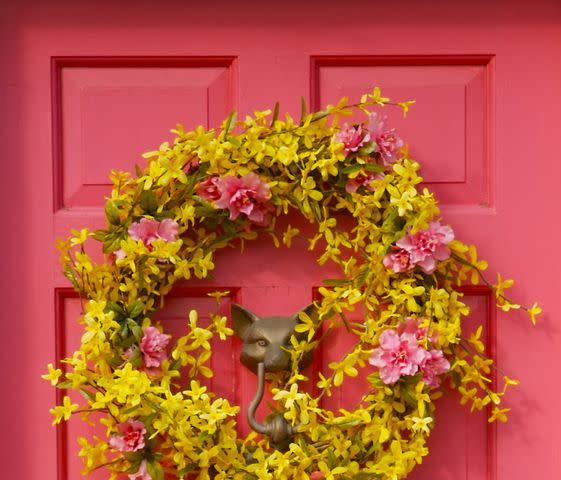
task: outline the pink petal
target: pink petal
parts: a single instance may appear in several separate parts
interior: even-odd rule
[[[450,248],[445,245],[441,245],[436,248],[436,249],[433,255],[435,259],[440,260],[440,261],[448,259],[450,257],[451,253]]]
[[[422,269],[425,273],[430,274],[432,274],[436,268],[436,263],[434,257],[431,256],[426,258],[422,261],[417,263]]]
[[[400,347],[400,339],[395,330],[389,329],[382,332],[379,338],[379,343],[381,347],[385,350],[394,350]]]
[[[179,226],[177,222],[171,219],[167,218],[160,222],[157,232],[158,236],[164,240],[168,242],[173,242],[176,240],[178,233],[178,228]]]
[[[383,367],[380,371],[380,377],[385,384],[392,384],[399,380],[401,374],[400,369],[390,365]]]
[[[380,348],[375,348],[371,356],[368,361],[371,365],[375,366],[380,368],[385,366],[387,362],[386,361],[383,357],[385,351]]]

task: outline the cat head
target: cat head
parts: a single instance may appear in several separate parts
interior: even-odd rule
[[[244,341],[240,356],[241,363],[257,374],[257,363],[264,363],[266,372],[290,371],[291,367],[290,355],[285,349],[290,348],[290,339],[293,334],[300,340],[306,337],[293,329],[300,322],[299,317],[300,312],[288,317],[283,316],[260,317],[252,312],[237,304],[232,304],[231,310],[234,332]],[[317,317],[316,307],[312,304],[302,310],[313,319]],[[300,364],[300,368],[304,368],[312,362],[312,354],[309,352],[304,355]]]

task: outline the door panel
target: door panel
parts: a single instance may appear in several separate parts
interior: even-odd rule
[[[503,370],[521,379],[521,386],[509,395],[512,418],[506,425],[489,426],[483,416],[464,411],[453,397],[440,400],[432,452],[412,478],[491,480],[561,477],[561,466],[556,460],[561,437],[556,407],[561,389],[554,380],[561,335],[551,322],[561,313],[557,297],[561,263],[549,243],[561,233],[558,220],[560,165],[553,154],[561,118],[561,5],[555,0],[482,2],[353,2],[250,2],[243,6],[220,0],[196,7],[186,2],[86,2],[24,0],[0,5],[0,56],[2,60],[2,139],[4,158],[4,183],[0,192],[7,232],[0,240],[5,253],[1,293],[8,338],[0,353],[6,372],[4,386],[3,473],[8,478],[63,480],[78,478],[73,428],[54,430],[48,410],[56,401],[54,389],[38,380],[48,363],[75,349],[80,331],[73,322],[80,306],[59,269],[53,243],[74,228],[103,226],[103,197],[108,191],[110,168],[133,170],[143,151],[156,149],[176,124],[215,126],[234,107],[243,115],[281,102],[281,109],[298,116],[302,94],[314,108],[349,94],[353,98],[379,84],[387,96],[418,99],[406,120],[386,111],[422,165],[427,186],[441,198],[443,217],[464,241],[479,244],[481,256],[491,261],[490,279],[497,270],[518,280],[512,295],[529,304],[538,296],[545,312],[540,330],[532,331],[523,317],[496,315],[486,291],[467,291],[473,310],[471,322],[483,321],[489,328],[489,341]],[[167,328],[179,335],[189,305],[211,308],[203,293],[218,286],[231,290],[232,299],[263,315],[293,313],[314,298],[315,289],[334,272],[319,267],[304,243],[276,251],[268,239],[247,245],[246,254],[231,250],[219,253],[214,281],[181,285],[160,315]],[[254,393],[255,377],[237,364],[237,340],[216,353],[224,369],[213,388],[233,397],[243,410]],[[316,370],[344,351],[347,338],[337,334],[316,356]],[[334,408],[361,398],[360,380],[326,401]],[[246,432],[244,412],[239,417],[241,432]],[[297,219],[282,220],[295,226]]]

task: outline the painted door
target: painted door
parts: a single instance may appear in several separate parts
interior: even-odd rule
[[[467,291],[474,320],[486,323],[489,344],[502,368],[522,380],[521,386],[510,396],[511,422],[491,427],[482,415],[470,414],[457,405],[457,398],[442,400],[430,456],[414,475],[414,479],[495,480],[561,477],[558,365],[561,336],[553,321],[561,314],[558,298],[560,263],[557,252],[561,168],[553,146],[561,123],[561,4],[555,0],[495,2],[247,2],[214,1],[194,6],[191,2],[45,2],[27,0],[0,5],[2,73],[2,219],[7,231],[2,235],[3,379],[2,478],[63,480],[79,478],[75,426],[54,430],[48,410],[56,401],[54,390],[38,379],[48,363],[74,350],[80,333],[74,323],[79,306],[58,266],[54,239],[82,226],[101,227],[103,196],[107,193],[110,168],[132,170],[140,155],[169,137],[168,130],[180,121],[189,129],[201,123],[212,127],[234,107],[244,114],[280,102],[283,109],[298,113],[301,94],[316,108],[343,95],[354,97],[378,84],[390,96],[418,100],[407,121],[391,118],[423,167],[426,183],[441,200],[443,217],[467,243],[476,243],[493,268],[519,280],[513,294],[526,303],[538,296],[546,313],[535,333],[521,315],[502,320],[484,288]],[[307,304],[328,272],[318,267],[303,245],[277,252],[266,242],[252,244],[243,257],[233,251],[220,255],[214,285],[230,289],[232,298],[261,314],[290,313]],[[234,342],[219,352],[220,372],[213,386],[244,407],[253,394],[256,380],[232,360],[239,346]],[[210,309],[204,294],[213,285],[189,283],[176,290],[161,317],[170,329],[180,333],[188,306]],[[315,362],[321,367],[345,347],[345,337],[336,337]],[[331,400],[334,408],[360,392],[358,386]]]

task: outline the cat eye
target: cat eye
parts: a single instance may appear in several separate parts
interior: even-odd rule
[[[269,344],[268,343],[266,340],[262,339],[261,339],[256,342],[259,346],[264,347],[265,347]]]

